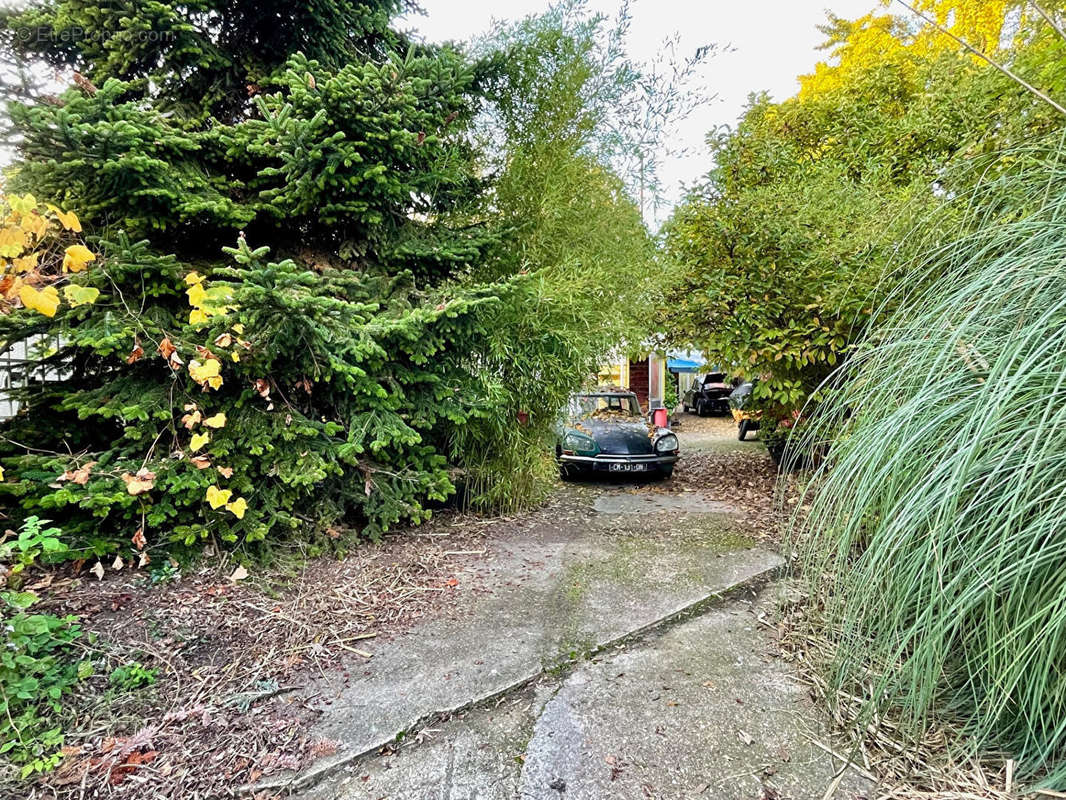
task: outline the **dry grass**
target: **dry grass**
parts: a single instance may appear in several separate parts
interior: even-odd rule
[[[147,573],[127,571],[101,582],[87,575],[52,578],[40,607],[57,614],[76,613],[84,630],[97,636],[99,644],[90,646],[97,673],[68,704],[66,757],[60,767],[33,787],[0,781],[0,795],[35,798],[209,798],[233,796],[238,787],[280,770],[297,769],[335,749],[333,742],[312,740],[308,732],[317,714],[313,700],[291,690],[307,683],[306,676],[356,668],[373,656],[374,644],[448,608],[459,580],[468,580],[468,568],[482,557],[487,531],[515,520],[446,514],[425,527],[362,546],[343,561],[322,558],[309,561],[297,574],[258,574],[236,584],[222,571],[209,567],[166,584],[149,586]],[[109,692],[107,676],[115,666],[135,661],[159,671],[155,685],[130,693]]]
[[[1066,797],[1056,792],[1022,792],[1015,777],[1016,765],[1006,754],[984,751],[965,759],[954,755],[963,751],[974,752],[975,748],[960,747],[964,735],[948,722],[937,720],[928,725],[917,737],[891,713],[871,713],[870,695],[876,682],[873,678],[863,686],[852,687],[852,691],[837,689],[825,678],[835,652],[836,641],[814,615],[809,615],[810,606],[805,602],[786,608],[783,624],[782,648],[785,656],[798,670],[818,704],[829,716],[838,738],[847,744],[836,751],[876,779],[876,787],[869,800],[1037,800]]]

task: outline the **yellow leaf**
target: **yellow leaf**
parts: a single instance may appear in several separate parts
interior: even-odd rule
[[[192,435],[190,442],[190,450],[195,453],[210,441],[210,434],[206,432],[203,432]]]
[[[19,297],[25,307],[32,309],[48,317],[54,317],[59,304],[58,292],[55,287],[51,286],[46,287],[42,290],[38,290],[31,286],[23,285],[19,292]]]
[[[26,245],[26,234],[19,228],[11,226],[6,226],[0,229],[0,256],[13,258],[21,255]]]
[[[39,252],[33,252],[22,257],[14,259],[13,264],[15,272],[28,272],[34,270],[38,266]]]
[[[209,357],[203,365],[197,360],[191,360],[188,367],[190,375],[197,383],[202,384],[211,378],[219,376],[220,372],[220,361]]]
[[[96,256],[88,248],[83,245],[78,244],[67,247],[62,265],[64,271],[79,272],[85,269],[87,264],[95,260]]]
[[[212,389],[217,390],[222,384],[222,378],[219,376],[214,376],[207,379],[207,385]]]
[[[33,194],[27,194],[23,196],[13,195],[7,199],[12,210],[22,214],[27,214],[36,209],[37,205],[37,200]]]
[[[188,300],[191,306],[198,307],[202,306],[205,298],[206,298],[206,291],[201,283],[196,283],[191,285],[187,291]]]
[[[189,325],[197,325],[205,322],[209,319],[207,315],[202,309],[195,309],[189,313]]]
[[[53,212],[66,230],[78,233],[82,232],[82,227],[78,218],[74,212],[65,212],[53,205],[48,205],[49,210]]]
[[[232,326],[232,330],[239,335],[243,335],[245,329],[243,324],[237,323]]]
[[[185,276],[185,282],[191,286],[192,285],[201,283],[205,278],[197,272],[194,271]]]
[[[203,420],[203,424],[208,427],[219,429],[224,427],[226,423],[226,416],[222,411],[216,414]]]
[[[226,508],[239,519],[243,519],[243,517],[247,508],[247,502],[243,497],[239,497],[234,500],[226,504]]]
[[[210,505],[212,509],[217,509],[227,504],[232,494],[231,490],[224,490],[215,485],[213,485],[207,489],[205,498]]]
[[[97,300],[100,294],[99,290],[94,287],[89,287],[71,284],[64,287],[64,295],[72,307],[76,307],[85,304],[92,304]]]
[[[230,355],[233,362],[240,362],[240,356],[238,352],[239,351],[232,351]]]
[[[2,467],[0,467],[0,481],[3,481],[4,479],[4,471]]]
[[[20,222],[20,226],[23,231],[33,235],[39,241],[47,231],[48,223],[46,219],[35,213],[26,213],[22,218]]]

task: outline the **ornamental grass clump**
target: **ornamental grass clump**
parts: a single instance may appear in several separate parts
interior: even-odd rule
[[[816,601],[817,625],[837,639],[836,658],[829,671],[837,687],[871,696],[870,713],[892,707],[913,732],[936,718],[960,728],[967,747],[999,748],[1019,760],[1021,774],[1061,787],[1066,784],[1066,437],[1066,172],[1061,139],[1045,147],[1032,144],[980,166],[990,178],[967,199],[963,232],[949,244],[938,244],[909,266],[906,280],[864,346],[836,379],[834,391],[807,428],[800,450],[822,449],[826,456],[808,484],[792,534]]]

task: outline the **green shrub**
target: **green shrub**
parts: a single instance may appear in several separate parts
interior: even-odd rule
[[[77,661],[73,642],[82,635],[73,617],[58,618],[52,615],[25,613],[36,599],[32,593],[0,592],[0,741],[0,752],[19,768],[22,777],[52,769],[60,760],[59,749],[64,739],[59,719],[62,697],[91,673],[91,663]]]
[[[84,41],[0,45],[81,67],[86,78],[54,100],[31,92],[10,105],[19,161],[11,182],[79,211],[98,257],[84,279],[102,292],[92,307],[63,305],[51,318],[21,309],[0,316],[0,349],[38,340],[37,357],[16,377],[19,414],[0,425],[0,500],[14,519],[46,514],[63,527],[71,558],[118,552],[144,565],[152,548],[199,551],[205,541],[263,549],[290,538],[327,542],[321,531],[342,522],[373,536],[394,525],[421,521],[459,490],[479,509],[513,508],[538,501],[551,483],[549,426],[566,396],[621,336],[642,334],[632,323],[644,300],[655,249],[635,207],[595,141],[622,135],[585,107],[605,67],[589,51],[596,26],[505,41],[511,61],[494,48],[477,61],[452,46],[411,45],[389,29],[392,1],[354,21],[351,4],[327,2],[315,13],[314,31],[331,20],[345,29],[321,34],[308,54],[306,31],[270,24],[274,52],[248,59],[242,26],[264,13],[260,3],[238,0],[219,12],[221,29],[236,26],[211,58],[182,60],[203,43],[161,49],[158,60],[115,58],[87,64],[126,30],[124,16],[85,13],[80,0],[32,3],[11,20],[35,28],[77,20],[86,27]],[[200,30],[199,10],[180,5],[161,10],[166,25]],[[487,133],[474,127],[479,111],[502,122]],[[529,118],[552,122],[550,131],[521,125]],[[560,129],[576,134],[557,141],[551,134]],[[633,75],[616,63],[610,75]]]
[[[68,550],[67,545],[59,539],[61,532],[58,528],[43,528],[49,521],[31,515],[25,521],[21,529],[15,538],[0,544],[0,564],[7,565],[7,585],[12,588],[17,588],[22,584],[24,570],[33,565],[43,556],[47,555],[51,558],[61,557]]]

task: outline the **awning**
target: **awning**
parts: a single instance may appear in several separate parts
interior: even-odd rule
[[[696,372],[704,366],[701,362],[683,358],[670,358],[667,363],[668,370],[672,372],[683,373],[689,373]]]

